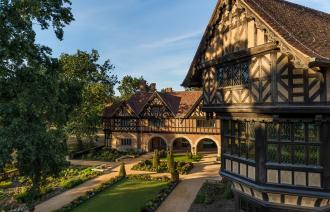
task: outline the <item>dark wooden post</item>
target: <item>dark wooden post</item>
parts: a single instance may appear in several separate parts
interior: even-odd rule
[[[329,152],[330,148],[330,123],[328,122],[322,122],[320,126],[321,147],[320,153],[321,155],[321,164],[324,170],[323,172],[322,181],[323,187],[326,189],[330,189],[330,156]]]
[[[266,127],[264,122],[257,122],[255,133],[256,149],[256,181],[259,185],[260,184],[266,183],[267,178],[266,167],[266,146],[267,148],[266,141]]]

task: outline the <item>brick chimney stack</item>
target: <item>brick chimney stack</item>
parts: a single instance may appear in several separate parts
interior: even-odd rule
[[[150,92],[155,92],[157,90],[156,83],[151,83],[150,86]]]
[[[146,88],[147,84],[145,80],[141,80],[139,87],[139,89],[141,92],[145,92],[146,90]]]
[[[164,91],[166,93],[172,93],[173,91],[173,89],[171,88],[165,88]]]

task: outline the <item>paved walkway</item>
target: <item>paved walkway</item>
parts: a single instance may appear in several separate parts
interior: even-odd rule
[[[68,204],[79,197],[84,195],[86,192],[91,190],[108,181],[112,178],[118,176],[120,162],[115,163],[105,163],[113,165],[113,168],[110,173],[106,174],[100,176],[90,180],[76,187],[58,195],[37,205],[35,208],[35,212],[47,212],[56,210]],[[137,171],[131,170],[132,166],[136,164],[141,160],[147,159],[151,157],[151,154],[145,154],[138,158],[129,160],[126,161],[126,170],[127,174],[144,174],[149,172],[141,171]],[[92,164],[96,165],[105,164],[104,162],[90,161],[74,161],[74,165],[92,165]]]
[[[161,205],[157,212],[187,212],[189,209],[197,194],[204,182],[208,179],[217,180],[221,179],[219,175],[220,164],[215,162],[216,158],[216,155],[209,154],[204,156],[201,162],[197,163],[195,167],[189,175],[180,176],[182,181]]]

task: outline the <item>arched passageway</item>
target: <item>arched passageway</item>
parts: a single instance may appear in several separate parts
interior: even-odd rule
[[[184,152],[191,151],[191,145],[189,141],[187,139],[183,138],[178,138],[174,140],[172,144],[172,150],[175,152]]]
[[[152,138],[149,142],[149,152],[151,152],[157,149],[158,150],[165,150],[167,149],[167,145],[165,140],[163,138],[159,137],[156,137]]]
[[[197,153],[218,153],[218,147],[215,141],[211,139],[207,138],[200,140],[197,145]]]

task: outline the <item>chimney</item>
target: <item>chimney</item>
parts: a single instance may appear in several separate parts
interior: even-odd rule
[[[166,93],[172,93],[173,91],[173,89],[171,88],[165,88],[164,91]]]
[[[141,80],[140,82],[139,89],[141,92],[145,92],[146,90],[146,81],[145,80]]]
[[[151,83],[150,86],[150,92],[154,92],[158,89],[156,87],[156,83]]]

